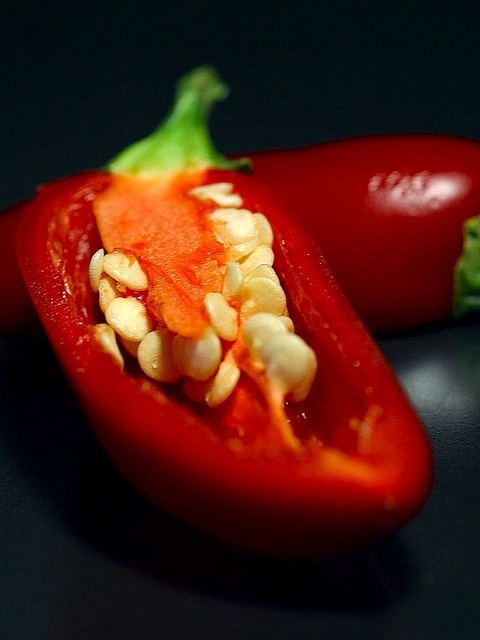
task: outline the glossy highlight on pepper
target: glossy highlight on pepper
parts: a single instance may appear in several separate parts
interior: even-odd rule
[[[200,145],[193,156],[180,147],[171,168],[151,138],[104,169],[77,175],[43,186],[24,211],[17,249],[22,272],[42,323],[97,437],[115,464],[141,493],[155,504],[225,542],[263,553],[305,555],[333,553],[367,543],[401,526],[418,512],[430,492],[434,464],[426,433],[386,361],[339,288],[317,247],[296,223],[293,214],[278,204],[274,195],[254,178]],[[218,404],[209,402],[202,375],[184,365],[191,362],[191,352],[174,355],[172,361],[181,377],[163,382],[143,370],[139,346],[150,331],[168,331],[188,340],[200,340],[206,327],[218,336],[212,317],[209,294],[221,294],[239,317],[239,339],[231,334],[220,336],[221,356],[242,372],[231,393]],[[276,350],[249,338],[248,323],[266,310],[251,305],[251,285],[237,298],[233,295],[235,278],[228,276],[227,264],[238,262],[244,283],[255,269],[262,287],[278,281],[286,303],[265,312],[285,323],[278,342],[294,332],[319,363],[307,385],[285,386],[286,371],[275,364]],[[229,193],[239,197],[231,219],[240,210],[263,215],[272,231],[273,264],[248,262],[257,248],[228,242],[239,231],[235,221],[228,233],[214,225],[226,215],[209,196],[205,201],[196,194],[217,184],[228,184]],[[202,68],[185,77],[179,85],[180,99],[188,92],[188,112],[166,119],[176,139],[191,139],[175,130],[206,119],[211,97],[226,94],[213,70]],[[99,280],[113,273],[112,260],[105,264],[106,256],[117,252],[125,256],[130,266],[138,262],[148,282],[118,275],[113,278],[115,313],[107,313],[113,301],[99,303]],[[148,228],[157,229],[157,214],[167,211],[173,247],[186,247],[188,255],[180,260],[156,232],[148,243]],[[126,324],[115,300],[139,310],[149,321],[139,333],[122,335]],[[200,233],[202,252],[187,239],[192,226]],[[162,127],[152,137],[161,146],[172,143]],[[123,360],[120,362],[111,348],[111,332]],[[162,282],[172,281],[167,298],[162,299]],[[195,279],[196,265],[213,276]],[[263,328],[271,340],[277,321]],[[137,357],[123,341],[138,343]],[[147,149],[146,171],[142,171],[142,153]],[[117,253],[113,265],[126,264]],[[165,251],[159,264],[154,257]],[[182,312],[169,313],[170,305]]]

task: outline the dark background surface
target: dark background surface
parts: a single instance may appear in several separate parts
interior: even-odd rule
[[[354,554],[315,563],[263,559],[228,549],[203,537],[145,504],[114,470],[94,440],[42,335],[0,339],[0,637],[6,640],[97,639],[264,638],[469,639],[480,637],[480,563],[479,559],[480,327],[445,325],[381,339],[381,345],[427,426],[436,453],[437,475],[432,497],[419,516],[395,536]],[[36,184],[101,164],[129,142],[150,132],[170,105],[174,83],[180,75],[204,61],[214,64],[233,89],[230,99],[213,113],[212,131],[220,148],[228,152],[291,146],[361,134],[389,131],[436,131],[480,138],[480,59],[474,2],[377,4],[344,2],[228,3],[174,1],[170,3],[114,5],[3,2],[0,29],[2,99],[0,117],[2,178],[0,201],[1,207],[31,195]]]

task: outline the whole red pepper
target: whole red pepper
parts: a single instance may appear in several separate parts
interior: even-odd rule
[[[439,134],[389,134],[354,138],[289,150],[270,151],[251,154],[257,179],[274,191],[282,203],[296,214],[301,223],[318,242],[337,280],[363,321],[373,332],[398,331],[433,322],[480,309],[480,269],[469,260],[470,286],[466,288],[455,280],[455,271],[464,243],[463,222],[480,214],[480,144],[475,140]],[[466,233],[472,238],[480,233],[480,218],[470,223]]]
[[[480,268],[470,268],[472,284],[467,290],[456,282],[455,271],[465,241],[462,227],[465,221],[475,216],[477,220],[470,223],[469,236],[478,234],[480,205],[480,144],[474,140],[439,134],[397,134],[370,136],[319,144],[304,148],[251,153],[257,179],[271,189],[319,244],[343,290],[367,326],[375,332],[406,329],[451,317],[480,309],[478,275]],[[36,320],[12,254],[18,215],[11,211],[0,216],[0,228],[4,249],[0,256],[0,272],[4,284],[4,303],[0,317],[0,333],[6,333],[30,327]]]
[[[19,235],[18,254],[23,276],[46,332],[98,438],[117,467],[152,502],[226,542],[267,553],[310,554],[331,553],[365,543],[400,526],[416,514],[428,495],[432,480],[432,455],[424,430],[387,363],[336,284],[321,254],[271,194],[254,178],[231,170],[211,147],[204,128],[194,161],[173,170],[178,192],[164,191],[177,208],[171,219],[171,240],[181,250],[182,233],[188,246],[188,228],[175,226],[185,196],[179,189],[193,178],[201,185],[231,184],[248,210],[264,212],[274,231],[275,270],[286,292],[290,317],[296,329],[313,351],[320,367],[309,394],[280,405],[267,371],[252,371],[249,359],[233,395],[219,407],[193,402],[180,383],[158,383],[143,373],[124,351],[125,366],[99,341],[96,329],[102,321],[96,294],[92,289],[92,257],[105,242],[101,233],[111,217],[102,217],[106,204],[123,202],[118,193],[125,193],[128,200],[120,231],[130,237],[131,211],[139,209],[138,199],[146,201],[144,234],[157,221],[143,188],[163,184],[164,174],[157,170],[156,134],[110,164],[109,169],[85,173],[43,186],[24,211]],[[180,102],[192,100],[193,112],[203,111],[224,89],[210,69],[200,69],[183,80]],[[136,240],[131,247],[131,261],[139,260],[148,267],[148,247]],[[156,309],[150,294],[159,283],[149,281],[148,289],[135,299],[149,310]],[[178,261],[172,260],[181,282],[190,257]],[[287,435],[277,430],[279,412],[285,412]],[[162,303],[164,310],[178,293],[174,282],[171,295]],[[146,171],[148,180],[131,174]],[[266,393],[255,383],[266,381]],[[187,127],[186,139],[197,136]],[[180,144],[174,127],[174,145]]]

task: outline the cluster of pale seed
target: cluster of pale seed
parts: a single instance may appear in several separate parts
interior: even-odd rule
[[[293,323],[288,316],[286,297],[273,266],[274,259],[272,229],[265,216],[242,208],[243,202],[230,183],[216,183],[195,188],[190,193],[199,199],[213,201],[218,207],[209,215],[216,238],[225,246],[227,258],[222,292],[208,292],[203,300],[210,325],[200,338],[195,339],[175,334],[163,323],[154,324],[142,303],[127,291],[140,292],[148,289],[148,280],[135,256],[119,250],[106,254],[102,248],[93,255],[89,269],[90,283],[93,291],[98,292],[99,305],[107,321],[95,326],[96,337],[123,367],[124,360],[117,339],[129,354],[135,357],[144,373],[158,382],[174,382],[184,378],[185,391],[193,399],[215,407],[225,401],[233,391],[240,377],[240,369],[229,351],[224,355],[221,341],[234,342],[239,331],[251,358],[264,372],[270,381],[285,397],[288,393],[295,402],[307,397],[317,368],[315,352],[294,332]]]

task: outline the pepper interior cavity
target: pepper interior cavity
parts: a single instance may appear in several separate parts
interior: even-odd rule
[[[286,296],[273,266],[273,232],[265,215],[242,208],[244,201],[229,182],[218,182],[189,189],[188,196],[206,204],[206,220],[223,249],[224,261],[217,266],[222,278],[221,290],[210,290],[201,282],[198,286],[204,290],[203,304],[206,323],[200,335],[183,335],[167,317],[153,312],[143,293],[149,290],[148,277],[132,250],[119,248],[107,253],[102,247],[91,258],[89,270],[90,286],[98,295],[99,305],[106,321],[95,326],[95,335],[102,345],[123,368],[125,354],[137,359],[143,374],[162,384],[183,380],[183,389],[190,399],[214,407],[226,401],[235,389],[242,373],[258,381],[269,402],[283,403],[286,397],[294,401],[302,401],[308,394],[317,370],[316,354],[294,331],[293,323],[288,314]]]

